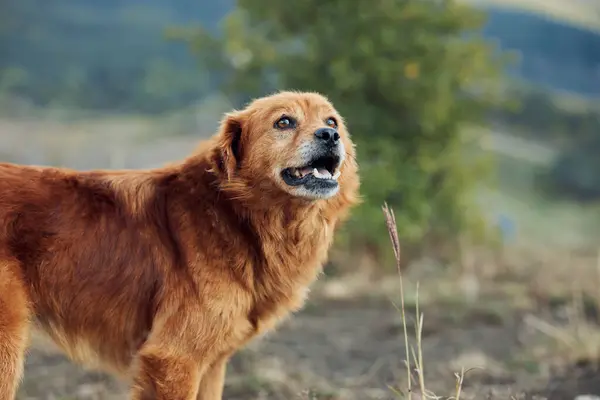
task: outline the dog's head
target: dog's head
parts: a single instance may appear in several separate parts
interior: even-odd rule
[[[328,100],[321,95],[314,93],[281,92],[274,95],[258,99],[249,104],[244,110],[232,112],[226,115],[217,138],[221,161],[221,167],[229,181],[245,182],[262,191],[266,194],[274,189],[289,196],[311,200],[326,199],[334,197],[347,186],[347,190],[354,190],[358,181],[354,147],[342,118]]]

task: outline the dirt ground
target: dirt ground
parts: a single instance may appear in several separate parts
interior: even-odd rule
[[[404,345],[400,313],[385,294],[356,295],[334,298],[317,292],[304,310],[285,322],[279,330],[253,343],[230,362],[225,398],[234,400],[271,399],[385,400],[398,398],[389,387],[406,388],[406,370],[404,366]],[[453,394],[456,373],[462,368],[476,368],[466,374],[461,399],[531,399],[572,400],[583,394],[600,394],[600,373],[583,361],[569,366],[572,356],[548,364],[530,351],[537,345],[547,349],[550,345],[546,336],[534,327],[560,320],[559,313],[550,307],[543,309],[516,307],[503,298],[487,298],[464,306],[446,302],[426,303],[421,307],[425,319],[422,337],[427,388],[443,398]],[[18,399],[125,399],[126,386],[101,373],[87,371],[71,363],[42,342],[35,341],[27,360],[25,377],[19,393]],[[408,329],[414,344],[414,318],[410,318]]]

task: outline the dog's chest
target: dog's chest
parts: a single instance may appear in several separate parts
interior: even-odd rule
[[[270,300],[262,303],[258,303],[250,315],[250,321],[254,327],[255,333],[259,335],[264,333],[273,329],[293,313],[301,309],[304,305],[309,292],[309,287],[305,286],[297,289],[294,293],[283,298],[279,298],[275,301]]]
[[[280,322],[303,307],[310,291],[310,286],[317,278],[322,269],[322,260],[319,258],[312,258],[302,261],[298,259],[298,264],[284,266],[284,269],[288,271],[289,275],[283,275],[273,279],[263,286],[252,310],[250,316],[250,321],[253,325],[257,334],[260,334],[272,329]]]
[[[285,230],[286,234],[278,237],[272,237],[263,242],[262,253],[263,257],[261,265],[256,265],[254,270],[259,272],[256,277],[255,296],[254,305],[249,315],[249,319],[253,326],[256,334],[260,334],[272,329],[281,321],[294,312],[302,308],[308,295],[311,285],[317,278],[321,271],[331,244],[330,228],[325,222],[307,227],[301,225]]]

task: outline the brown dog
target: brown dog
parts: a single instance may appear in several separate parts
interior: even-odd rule
[[[323,96],[312,93],[283,92],[253,101],[245,110],[227,114],[218,133],[185,161],[155,170],[79,172],[63,169],[0,164],[0,400],[13,400],[22,370],[30,321],[50,336],[73,360],[113,371],[132,380],[131,399],[190,399],[221,400],[226,364],[230,356],[253,337],[272,328],[283,317],[302,306],[308,287],[320,272],[332,241],[334,229],[356,202],[359,184],[354,148],[341,117]]]

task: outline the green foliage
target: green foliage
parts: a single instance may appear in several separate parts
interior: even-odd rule
[[[237,9],[224,21],[222,37],[216,38],[205,31],[187,32],[191,47],[225,80],[224,89],[241,102],[277,89],[313,90],[326,94],[346,118],[358,150],[363,183],[362,192],[365,202],[354,215],[347,237],[351,245],[388,246],[380,208],[385,200],[396,210],[399,229],[404,242],[410,244],[423,243],[423,239],[438,237],[453,239],[464,232],[480,234],[481,220],[471,204],[471,191],[485,174],[481,161],[466,150],[468,138],[460,133],[465,124],[478,123],[488,109],[496,103],[495,93],[503,60],[494,56],[494,49],[476,33],[485,21],[482,14],[452,0],[333,0],[325,2],[305,0],[290,8],[286,3],[273,0],[239,0]]]

